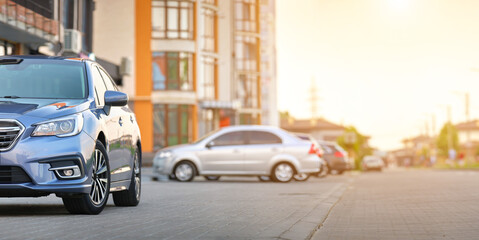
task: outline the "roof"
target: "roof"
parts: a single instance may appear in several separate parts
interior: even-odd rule
[[[479,130],[479,120],[475,119],[477,120],[467,121],[469,122],[463,122],[455,125],[456,129],[460,131],[463,130]]]
[[[307,119],[295,120],[297,119],[289,119],[285,120],[285,119],[281,120],[281,128],[283,128],[289,131],[297,131],[301,132],[302,131],[323,130],[346,130],[343,126],[330,122],[322,118],[321,118],[314,121]]]
[[[0,59],[10,59],[14,58],[19,59],[17,58],[24,59],[36,59],[55,60],[71,60],[86,61],[90,59],[77,58],[61,56],[54,56],[36,55],[7,55],[5,56],[0,56]]]

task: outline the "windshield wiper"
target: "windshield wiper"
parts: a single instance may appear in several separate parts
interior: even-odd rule
[[[13,95],[9,96],[4,96],[1,98],[9,98],[14,99],[21,98],[21,97]]]
[[[10,59],[6,58],[8,59],[3,58],[5,59],[0,59],[0,65],[18,64],[22,62],[23,60],[24,59],[20,59],[12,58]]]

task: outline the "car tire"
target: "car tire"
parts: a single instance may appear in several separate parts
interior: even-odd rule
[[[268,176],[258,176],[259,181],[264,182],[270,182],[271,180],[272,179]]]
[[[294,178],[295,181],[303,182],[309,179],[310,175],[310,174],[305,173],[301,173],[299,174],[295,174],[293,178]]]
[[[204,176],[206,180],[211,181],[218,181],[219,180],[221,176]]]
[[[134,161],[134,165],[132,171],[132,175],[129,188],[126,190],[118,192],[114,192],[113,195],[114,204],[117,206],[136,206],[139,204],[141,197],[141,156],[138,149],[135,152]]]
[[[295,170],[293,166],[291,164],[284,162],[282,162],[275,165],[272,170],[271,176],[273,181],[277,182],[284,183],[290,182],[293,178],[295,174]]]
[[[176,180],[182,182],[188,182],[193,180],[196,174],[196,169],[193,163],[192,163],[188,161],[182,161],[175,166],[173,174],[174,174]]]
[[[62,197],[62,200],[67,211],[73,214],[88,214],[95,215],[100,213],[104,208],[108,200],[110,188],[110,174],[109,159],[104,146],[100,141],[97,140],[91,163],[91,188],[90,193],[81,194],[74,196]]]

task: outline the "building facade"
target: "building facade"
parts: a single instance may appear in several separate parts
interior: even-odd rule
[[[95,58],[112,76],[123,91],[130,96],[129,104],[136,114],[141,131],[143,151],[152,152],[164,147],[190,142],[220,127],[239,124],[274,124],[275,120],[271,117],[276,114],[275,86],[274,1],[255,0],[47,0],[0,0],[0,54],[37,54],[85,57]]]

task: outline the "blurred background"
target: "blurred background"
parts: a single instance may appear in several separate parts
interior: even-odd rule
[[[472,0],[418,0],[334,0],[190,0],[0,0],[0,55],[17,55],[34,54],[88,58],[98,61],[130,97],[130,106],[136,114],[141,130],[145,157],[165,147],[194,141],[211,131],[225,126],[243,124],[274,125],[293,132],[310,133],[315,139],[338,143],[355,161],[355,167],[359,169],[361,159],[367,155],[378,155],[387,163],[403,166],[478,168],[479,150],[479,102],[475,94],[479,73],[479,33],[477,29],[479,2]]]

